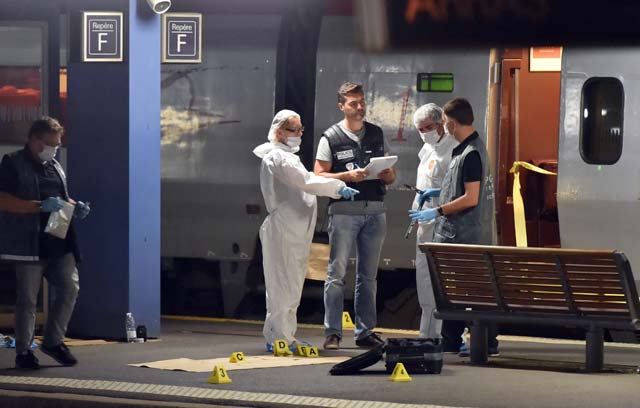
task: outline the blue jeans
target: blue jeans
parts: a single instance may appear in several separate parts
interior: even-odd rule
[[[328,233],[331,247],[327,278],[324,289],[325,317],[325,336],[334,335],[342,338],[342,316],[343,310],[345,277],[352,244],[356,242],[356,259],[355,310],[355,340],[362,339],[370,335],[377,322],[376,302],[378,262],[386,233],[386,215],[382,213],[369,215],[351,215],[333,214],[329,216]]]
[[[64,336],[75,305],[79,289],[79,281],[74,254],[68,253],[61,257],[33,262],[17,262],[15,266],[17,286],[17,297],[15,313],[15,326],[16,352],[19,354],[29,350],[34,337],[34,331],[38,296],[43,276],[47,279],[50,286],[51,299],[48,317],[44,328],[43,345],[47,347],[53,347],[63,342]]]

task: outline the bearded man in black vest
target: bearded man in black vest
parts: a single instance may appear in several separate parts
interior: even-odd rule
[[[362,85],[346,82],[338,89],[338,107],[344,114],[344,119],[324,132],[318,146],[314,172],[318,175],[342,180],[350,187],[361,192],[352,200],[331,200],[329,207],[329,223],[328,230],[331,249],[327,277],[324,290],[325,316],[325,349],[337,350],[342,337],[342,320],[345,276],[352,245],[356,243],[357,253],[355,297],[355,342],[358,347],[369,348],[384,343],[379,334],[372,332],[377,323],[376,302],[378,262],[386,233],[386,215],[383,201],[387,186],[395,181],[396,175],[393,168],[387,168],[372,178],[365,169],[371,158],[385,156],[385,145],[382,129],[364,120],[366,109],[364,93]]]

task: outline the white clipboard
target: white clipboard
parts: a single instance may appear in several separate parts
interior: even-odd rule
[[[369,173],[365,180],[373,180],[378,179],[378,174],[382,171],[391,167],[397,162],[398,156],[387,156],[377,157],[371,158],[369,164],[365,168]]]

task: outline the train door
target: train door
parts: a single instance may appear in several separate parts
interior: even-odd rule
[[[557,172],[559,115],[560,103],[560,75],[559,68],[542,68],[550,71],[538,71],[535,65],[539,52],[551,53],[551,58],[560,58],[556,53],[561,53],[561,48],[548,48],[542,51],[534,48],[514,49],[501,50],[499,84],[500,92],[496,176],[496,200],[498,244],[503,245],[515,245],[514,210],[512,188],[514,180],[510,171],[515,161],[528,162],[546,170]],[[521,190],[524,203],[528,246],[540,247],[549,246],[560,246],[556,197],[556,177],[540,174],[522,169],[520,173]]]
[[[0,156],[19,149],[24,145],[31,122],[49,111],[48,96],[48,60],[47,23],[0,21]],[[15,298],[15,277],[10,264],[0,261],[0,328],[12,327]],[[41,324],[44,316],[42,296],[40,298],[37,315],[37,324]]]

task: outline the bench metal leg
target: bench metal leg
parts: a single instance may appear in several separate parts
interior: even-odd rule
[[[592,327],[586,332],[586,371],[591,372],[602,371],[603,367],[604,341],[604,331],[602,328]]]
[[[487,363],[488,357],[488,328],[486,323],[477,321],[474,321],[471,327],[471,339],[470,358],[471,364],[478,365],[483,365]]]

